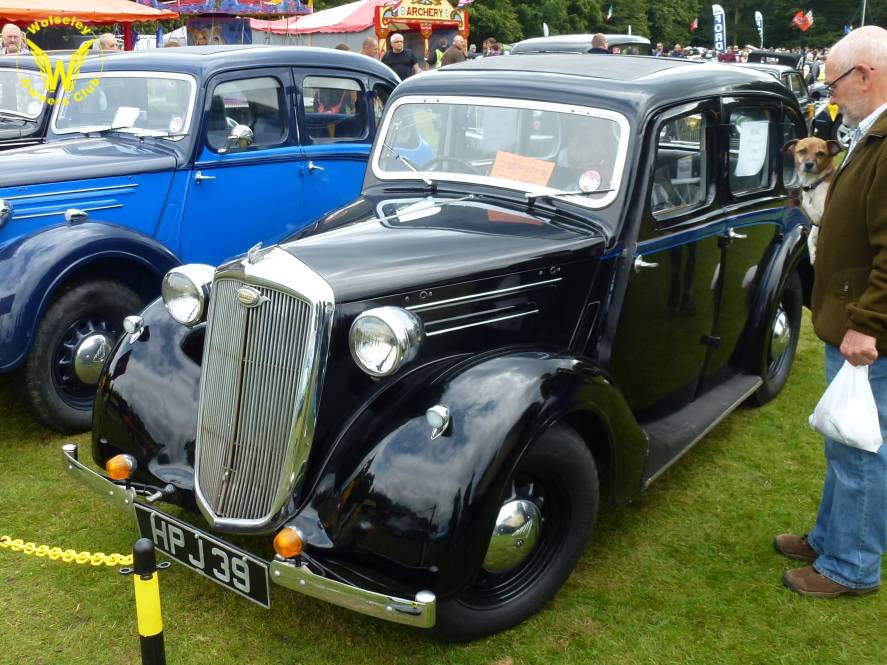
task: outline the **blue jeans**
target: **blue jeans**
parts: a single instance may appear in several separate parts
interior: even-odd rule
[[[887,547],[887,444],[882,445],[878,453],[871,453],[851,447],[825,437],[825,448],[827,466],[822,497],[814,530],[807,537],[808,543],[819,555],[813,565],[815,570],[830,580],[851,588],[865,588],[880,584],[882,555]],[[869,367],[869,378],[878,410],[883,438],[887,421],[887,357],[882,357]],[[827,384],[831,382],[845,361],[837,347],[826,345],[825,355]]]

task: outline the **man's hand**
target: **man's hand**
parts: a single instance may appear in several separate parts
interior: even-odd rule
[[[876,346],[876,338],[851,329],[847,330],[840,346],[840,353],[854,366],[869,365],[875,362],[878,358],[878,352]]]

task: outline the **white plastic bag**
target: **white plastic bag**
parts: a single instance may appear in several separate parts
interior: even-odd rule
[[[877,408],[868,378],[868,366],[863,365],[855,367],[846,361],[829,385],[809,418],[810,425],[825,436],[850,446],[874,453],[878,451],[882,443],[882,439]]]

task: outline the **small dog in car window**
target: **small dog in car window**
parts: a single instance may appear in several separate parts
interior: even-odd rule
[[[815,136],[802,139],[795,139],[787,142],[784,147],[785,151],[793,155],[801,188],[801,207],[809,218],[813,226],[808,237],[808,248],[811,265],[815,260],[816,245],[819,229],[819,225],[823,212],[827,193],[835,172],[833,160],[841,149],[840,143],[833,140],[824,140]]]

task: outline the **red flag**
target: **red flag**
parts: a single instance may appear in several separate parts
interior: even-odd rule
[[[799,10],[794,16],[791,22],[802,31],[804,32],[810,28],[812,24],[810,17],[806,14],[805,14],[803,10]]]
[[[697,17],[693,19],[693,20],[690,24],[689,29],[691,32],[695,32],[698,28],[698,17]]]

